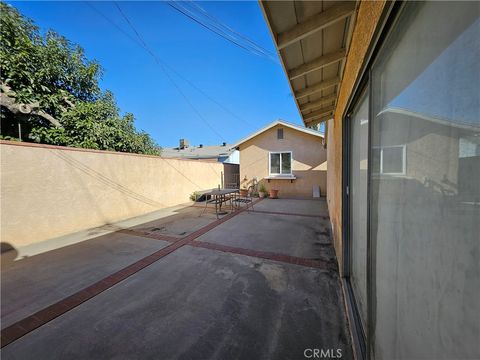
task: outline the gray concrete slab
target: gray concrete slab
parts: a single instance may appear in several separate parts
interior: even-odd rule
[[[3,328],[92,284],[169,244],[163,241],[117,233],[113,233],[81,242],[52,251],[10,262],[2,257],[1,288],[1,324]]]
[[[216,220],[215,210],[210,205],[205,212],[203,207],[199,205],[177,209],[174,214],[141,224],[131,227],[131,229],[136,230],[146,231],[158,234],[176,237],[184,237],[194,232]]]
[[[319,199],[304,200],[290,199],[265,199],[260,202],[254,206],[256,210],[291,213],[309,215],[313,215],[328,216],[328,210],[326,202],[323,198]]]
[[[352,359],[351,349],[338,274],[334,272],[185,246],[76,308],[14,342],[2,349],[2,359],[243,359],[304,359],[304,350],[308,348],[340,349],[344,359]]]
[[[238,215],[201,236],[197,240],[261,251],[268,251],[293,256],[330,261],[334,261],[335,257],[334,251],[328,231],[329,226],[328,219],[315,218],[300,216],[269,214],[250,212],[245,212]]]
[[[186,209],[190,208],[193,203],[190,202],[166,208],[161,209],[145,214],[111,223],[104,224],[100,226],[79,231],[43,241],[22,246],[15,249],[16,253],[18,259],[28,256],[33,256],[84,241],[91,239],[117,231],[121,229],[127,229],[154,221],[157,221],[163,218],[168,218],[183,212]],[[6,244],[2,243],[2,246]]]

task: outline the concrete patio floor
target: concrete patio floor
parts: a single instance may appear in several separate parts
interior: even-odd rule
[[[161,217],[98,237],[16,261],[2,268],[2,359],[94,359],[99,358],[160,359],[304,359],[304,349],[340,349],[345,360],[353,358],[336,261],[330,238],[324,200],[306,200],[266,199],[255,204],[253,212],[241,211],[217,220],[210,210],[201,216],[202,208],[190,206],[177,209],[173,215]]]

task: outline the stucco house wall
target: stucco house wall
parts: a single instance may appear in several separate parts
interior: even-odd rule
[[[329,185],[327,199],[330,219],[332,224],[333,238],[340,271],[343,272],[342,215],[342,184],[343,178],[342,170],[343,148],[342,142],[343,124],[344,115],[358,79],[367,59],[367,54],[375,35],[377,27],[380,23],[381,16],[387,2],[382,0],[380,1],[364,1],[360,2],[358,8],[350,46],[344,69],[336,107],[333,120],[328,120],[327,146],[329,167],[328,172]]]
[[[240,187],[251,185],[254,177],[261,183],[265,184],[267,190],[274,188],[279,190],[279,197],[304,197],[311,198],[313,194],[313,187],[319,185],[322,197],[326,195],[327,182],[326,177],[326,150],[323,146],[321,138],[281,125],[277,125],[239,145],[240,155]],[[281,179],[282,180],[273,179],[268,182],[265,178],[269,176],[269,152],[285,152],[292,151],[292,173],[298,178],[292,181]],[[284,139],[277,139],[277,132],[278,128],[283,128]]]

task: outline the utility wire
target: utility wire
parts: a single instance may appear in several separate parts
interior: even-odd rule
[[[228,108],[218,101],[216,100],[203,90],[197,86],[191,81],[180,73],[174,68],[156,56],[157,60],[162,63],[163,66],[167,68],[177,76],[186,82],[192,87],[218,106],[227,113],[238,120],[250,126],[254,126],[250,122],[234,113]],[[150,56],[155,56],[149,50],[145,49],[144,41],[140,41],[124,30],[123,28],[113,21],[89,2],[85,1],[83,2],[124,35],[144,50],[148,52]]]
[[[211,31],[225,39],[231,42],[237,46],[247,51],[251,51],[248,48],[240,44],[235,41],[228,38],[224,35],[212,29],[207,25],[198,20],[194,17],[190,15],[183,10],[172,4],[172,3],[168,2],[167,4],[172,8],[195,22],[205,28]]]
[[[248,121],[247,120],[240,117],[234,113],[229,109],[219,102],[213,98],[200,88],[198,87],[192,82],[188,79],[183,76],[173,68],[164,62],[163,61],[163,65],[178,76],[203,95],[222,109],[233,117],[239,120],[248,125],[253,127],[253,124]]]
[[[215,24],[205,22],[204,20],[200,19],[198,13],[197,13],[181,4],[178,2],[166,2],[170,7],[188,18],[206,29],[214,33],[237,46],[255,55],[261,56],[266,58],[278,64],[277,58],[261,49],[259,45],[255,44],[253,47],[247,44],[242,44],[240,39],[215,25]]]
[[[116,23],[106,16],[94,6],[90,3],[85,1],[83,2],[90,7],[94,11],[102,17],[113,26],[123,34],[139,46],[145,50],[158,61],[155,55],[147,49],[144,48],[146,44],[140,34],[138,34],[140,41],[132,36]],[[165,163],[171,167],[183,177],[199,189],[202,189],[199,185],[188,177],[178,169],[174,165],[169,162],[167,158],[162,158],[165,162]],[[216,174],[218,173],[213,169],[211,165],[207,163],[211,170]],[[164,63],[165,66],[169,66],[168,65]]]
[[[183,2],[181,3],[177,1],[168,3],[174,9],[203,27],[239,47],[255,55],[267,58],[267,59],[279,64],[278,60],[275,55],[272,54],[268,51],[245,36],[240,34],[209,14],[202,8],[193,2],[189,2],[188,4],[194,4],[195,8],[192,7]],[[241,39],[237,37],[237,35],[247,41],[247,43]],[[202,14],[197,13],[199,8]]]
[[[210,129],[214,133],[226,143],[226,139],[205,119],[181,89],[170,75],[165,69],[165,68],[153,51],[150,50],[150,49],[142,37],[133,24],[119,6],[117,2],[114,2],[115,5],[124,19],[127,23],[132,29],[142,44],[144,49],[152,56],[155,61],[160,67],[166,76],[172,84],[177,90],[186,102],[196,114]]]
[[[246,36],[236,31],[232,28],[227,25],[220,20],[209,13],[197,3],[194,1],[188,1],[187,4],[196,8],[204,14],[208,18],[222,27],[234,34],[240,37],[250,43],[251,45],[267,55],[274,58],[278,64],[278,61],[275,54],[258,44],[254,41]]]
[[[257,53],[261,53],[258,55],[264,56],[268,58],[278,64],[278,60],[275,54],[272,53],[249,38],[242,34],[236,31],[221,21],[217,18],[210,14],[199,5],[192,1],[187,2],[183,2],[181,3],[184,8],[187,6],[191,8],[190,13],[193,9],[193,14],[200,16],[206,17],[211,24],[213,26],[229,36],[239,41],[245,40],[248,44],[245,45],[251,48]],[[199,10],[202,14],[198,15],[198,10]],[[180,4],[178,1],[175,3]]]
[[[102,17],[113,26],[118,30],[121,32],[131,40],[143,48],[143,46],[137,39],[132,36],[116,23],[109,18],[100,11],[88,1],[84,1],[84,5],[85,4]]]
[[[156,58],[155,54],[152,52],[150,50],[148,46],[141,35],[140,34],[136,29],[132,23],[123,11],[117,2],[113,2],[116,7],[124,19],[130,27],[134,32],[136,36],[139,40],[142,45],[150,54],[151,55]]]
[[[200,113],[181,90],[170,75],[165,69],[163,65],[159,60],[153,51],[150,50],[147,44],[141,35],[136,29],[133,24],[122,10],[120,6],[115,2],[114,3],[119,11],[132,29],[144,47],[155,60],[156,62],[161,68],[169,80],[173,84],[184,99],[190,106],[195,112],[199,118],[203,120],[208,127],[219,137],[226,142],[225,138],[212,127]],[[184,177],[192,183],[198,187],[200,187],[192,181],[187,177],[179,170],[167,161],[167,163],[171,166]],[[211,165],[207,163],[210,169],[216,174],[217,174]]]

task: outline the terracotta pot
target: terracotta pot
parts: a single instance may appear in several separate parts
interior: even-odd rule
[[[274,189],[272,189],[269,191],[270,197],[270,198],[274,199],[278,198],[278,190]]]
[[[240,189],[239,192],[240,192],[240,196],[244,197],[248,196],[248,190],[246,189]]]

